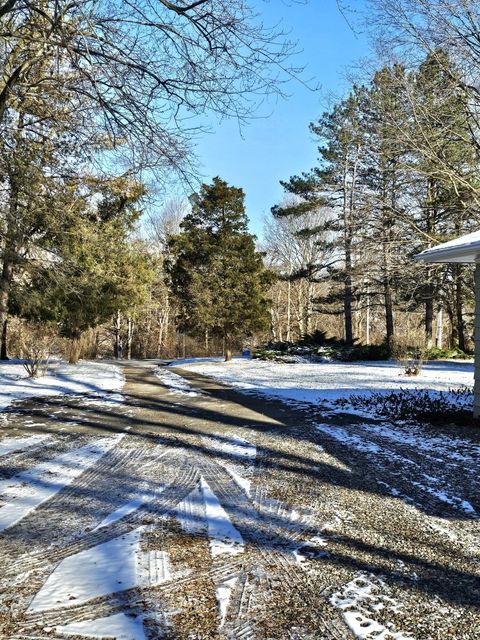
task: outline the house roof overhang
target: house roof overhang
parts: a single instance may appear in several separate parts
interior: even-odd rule
[[[416,261],[421,261],[429,263],[480,263],[480,231],[474,232],[425,250],[415,257]]]

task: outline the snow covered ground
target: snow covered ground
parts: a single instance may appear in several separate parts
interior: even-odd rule
[[[290,401],[314,403],[323,400],[329,401],[348,397],[353,394],[365,394],[371,392],[418,388],[443,391],[464,386],[473,386],[473,363],[463,362],[431,362],[424,365],[419,376],[411,377],[403,375],[402,368],[394,362],[358,362],[346,363],[338,362],[307,364],[300,363],[288,364],[255,360],[235,359],[229,362],[176,362],[175,366],[186,366],[190,370],[204,375],[213,377],[242,391],[261,394]]]
[[[0,507],[0,532],[12,526],[23,519],[26,515],[60,491],[103,456],[109,449],[116,445],[124,434],[118,434],[109,438],[103,438],[77,449],[69,451],[52,460],[40,464],[28,470],[10,478],[0,481],[0,495],[2,500],[6,500],[6,504]]]
[[[172,372],[167,369],[158,367],[155,371],[156,377],[168,388],[170,393],[177,395],[185,395],[191,397],[195,397],[199,395],[199,393],[193,390],[186,380],[179,375]]]
[[[6,427],[0,443],[0,636],[5,638],[74,637],[126,640],[168,637],[254,637],[250,620],[266,628],[262,636],[284,640],[293,628],[296,638],[322,637],[322,629],[361,640],[435,640],[454,637],[475,640],[480,627],[475,598],[480,514],[478,469],[480,452],[479,438],[426,430],[421,425],[366,421],[335,416],[335,408],[318,412],[284,411],[285,422],[268,421],[268,401],[263,396],[261,414],[252,398],[215,397],[211,382],[185,380],[172,369],[161,369],[162,403],[154,403],[160,382],[134,364],[125,405],[120,394],[101,391],[98,370],[91,372],[92,394],[29,403],[26,411],[4,412]],[[470,383],[471,366],[465,363],[434,363],[417,379],[403,378],[393,363],[287,365],[239,360],[232,362],[192,363],[186,366],[217,377],[249,392],[276,396],[291,402],[329,400],[345,393],[413,386],[442,389]],[[103,364],[105,381],[115,368]],[[318,584],[331,585],[327,597]],[[44,427],[32,433],[31,424]]]
[[[344,586],[341,591],[333,594],[330,599],[331,604],[342,611],[344,619],[356,638],[360,640],[369,640],[375,638],[389,640],[414,640],[411,636],[396,631],[392,623],[381,623],[377,621],[378,612],[382,610],[382,618],[388,617],[388,611],[397,611],[402,605],[384,593],[386,586],[384,582],[375,576],[358,573],[353,580]]]
[[[47,375],[36,379],[28,378],[23,365],[18,360],[0,364],[0,410],[6,408],[15,400],[22,400],[34,397],[53,396],[72,393],[93,393],[102,395],[114,391],[120,390],[125,382],[124,376],[120,368],[112,364],[97,362],[82,361],[75,365],[71,365],[60,362],[54,362],[49,366]]]

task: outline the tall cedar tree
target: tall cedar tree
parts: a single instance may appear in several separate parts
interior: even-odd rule
[[[255,237],[248,232],[243,190],[229,185],[217,176],[211,185],[203,184],[199,193],[191,196],[192,210],[181,223],[182,232],[170,238],[168,272],[173,293],[179,304],[179,328],[189,334],[204,337],[207,350],[209,335],[222,338],[227,349],[240,339],[266,329],[269,324],[269,302],[266,295],[273,276],[264,267],[262,254],[255,250]]]
[[[118,311],[126,311],[145,300],[148,286],[154,277],[153,262],[140,242],[130,242],[129,236],[141,212],[136,206],[144,193],[143,186],[120,179],[100,185],[94,184],[93,198],[102,196],[96,205],[73,188],[71,193],[65,195],[65,212],[63,218],[57,218],[56,228],[51,228],[49,239],[49,260],[41,260],[31,269],[29,278],[18,283],[14,290],[14,313],[30,320],[55,326],[60,334],[77,343],[84,331],[106,322]]]

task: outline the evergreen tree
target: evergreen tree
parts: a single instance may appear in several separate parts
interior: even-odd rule
[[[272,275],[264,268],[262,256],[255,248],[255,237],[248,232],[243,190],[229,185],[216,176],[211,185],[203,184],[199,193],[191,196],[192,210],[183,220],[180,233],[170,238],[168,271],[173,293],[179,304],[179,328],[190,335],[203,336],[207,350],[210,336],[221,337],[227,350],[237,340],[267,328],[269,320],[269,303],[266,296]]]
[[[145,299],[148,285],[154,276],[152,261],[142,243],[129,241],[129,235],[140,214],[137,204],[143,193],[143,187],[118,179],[97,186],[89,199],[73,187],[65,200],[70,201],[70,208],[65,207],[65,215],[57,220],[57,226],[51,230],[49,241],[49,253],[31,269],[29,279],[17,288],[17,305],[15,311],[27,319],[48,323],[56,327],[60,334],[72,341],[71,360],[75,361],[79,352],[75,347],[85,331],[106,322],[117,312],[131,309]],[[92,195],[100,198],[96,206],[92,204]]]
[[[407,184],[405,169],[406,148],[403,143],[401,133],[407,125],[408,111],[405,104],[404,83],[405,71],[400,65],[386,67],[375,73],[366,93],[363,111],[364,148],[360,179],[363,185],[363,233],[365,237],[365,249],[369,255],[369,264],[366,276],[372,293],[380,302],[384,310],[385,339],[388,349],[392,350],[395,338],[394,315],[395,299],[400,288],[405,266],[405,225],[403,221],[407,204],[405,196]]]
[[[415,217],[415,226],[419,231],[414,250],[427,248],[433,245],[477,228],[480,221],[478,213],[478,193],[480,186],[478,175],[478,151],[471,137],[471,120],[466,106],[467,96],[458,79],[459,71],[444,51],[438,50],[428,56],[413,76],[411,96],[412,123],[409,132],[411,144],[412,170],[416,175],[416,185],[414,193],[418,204]],[[432,343],[433,331],[434,301],[446,307],[451,323],[453,340],[462,350],[466,351],[466,336],[463,315],[467,294],[466,281],[471,280],[468,269],[460,265],[444,266],[423,265],[421,286],[415,287],[415,299],[425,306],[425,332],[427,345]]]
[[[358,178],[363,146],[363,134],[360,119],[360,108],[365,92],[363,88],[355,87],[347,99],[340,102],[329,112],[324,113],[320,120],[310,125],[311,131],[316,135],[319,142],[319,165],[309,173],[293,177],[287,182],[280,183],[288,193],[297,196],[299,203],[287,206],[278,206],[271,209],[274,216],[299,216],[324,208],[330,209],[332,214],[322,226],[303,230],[303,234],[317,234],[327,255],[331,256],[332,252],[338,256],[337,260],[329,259],[327,264],[312,265],[312,276],[327,268],[332,281],[341,284],[339,293],[333,287],[329,295],[317,301],[323,311],[327,312],[333,306],[336,313],[336,305],[341,300],[344,319],[344,335],[346,343],[352,345],[354,340],[352,314],[354,295],[355,249],[359,220]],[[335,240],[333,244],[327,232],[333,233]]]

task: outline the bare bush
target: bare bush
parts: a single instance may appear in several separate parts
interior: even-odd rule
[[[51,332],[41,327],[27,327],[23,333],[21,344],[21,350],[24,360],[22,364],[27,373],[29,378],[35,378],[46,375],[52,351],[52,347],[54,343],[54,337]]]
[[[397,355],[396,359],[397,363],[403,371],[401,375],[410,376],[416,376],[420,374],[422,369],[423,364],[423,360],[419,349],[416,349],[412,352],[404,352]]]

